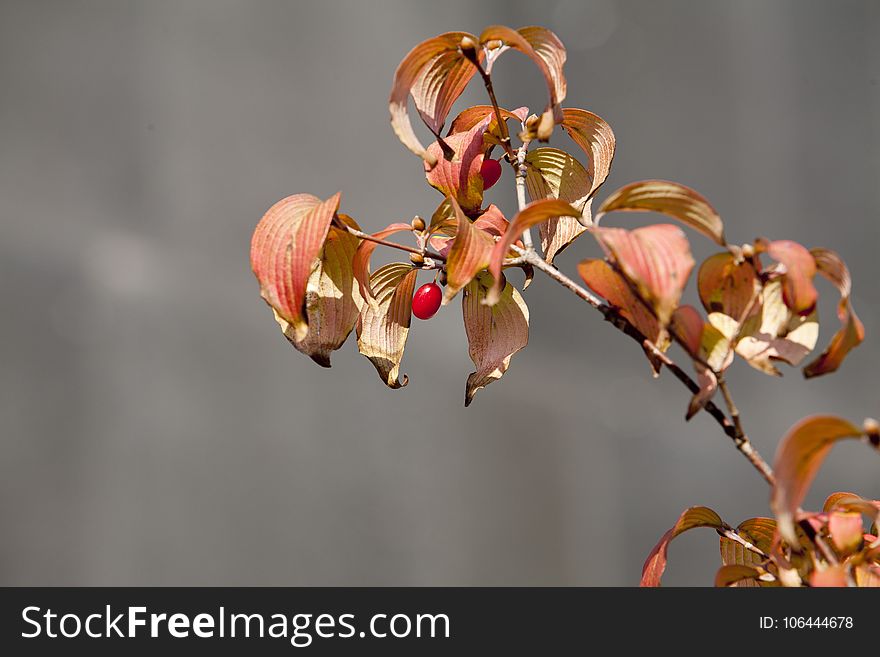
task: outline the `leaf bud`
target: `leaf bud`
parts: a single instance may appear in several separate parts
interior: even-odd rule
[[[468,36],[464,36],[461,40],[459,46],[461,51],[466,58],[472,61],[476,61],[477,57],[477,44]]]
[[[411,262],[415,265],[420,265],[424,264],[424,256],[419,253],[411,253],[410,258]]]

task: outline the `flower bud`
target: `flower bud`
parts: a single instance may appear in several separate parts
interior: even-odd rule
[[[425,230],[426,226],[424,219],[418,216],[413,218],[411,224],[413,231],[421,232]]]

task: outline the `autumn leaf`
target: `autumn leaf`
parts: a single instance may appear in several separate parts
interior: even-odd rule
[[[730,586],[747,584],[756,585],[758,578],[762,576],[762,569],[743,564],[731,564],[720,567],[716,574],[714,585],[721,588]]]
[[[266,301],[277,313],[279,317],[291,325],[291,333],[297,342],[305,341],[309,328],[305,306],[307,286],[327,236],[332,219],[339,206],[341,194],[337,193],[324,202],[310,194],[299,194],[287,197],[273,205],[260,220],[253,234],[251,245],[251,266],[260,283],[261,294]]]
[[[690,401],[686,415],[686,420],[690,420],[697,412],[703,408],[716,392],[718,385],[717,375],[729,366],[732,361],[733,355],[729,339],[710,323],[706,322],[693,306],[685,305],[677,308],[672,315],[672,331],[692,358],[697,377],[699,388]]]
[[[507,281],[497,304],[490,307],[483,303],[487,293],[493,283],[493,277],[487,272],[482,272],[466,287],[462,300],[463,317],[469,345],[469,354],[477,370],[469,375],[466,385],[465,406],[469,405],[477,391],[501,377],[508,368],[512,355],[526,346],[528,342],[529,312],[521,294]]]
[[[447,283],[443,297],[443,305],[447,304],[456,294],[474,278],[477,273],[488,265],[493,247],[494,241],[487,232],[474,226],[469,219],[465,216],[455,200],[450,197],[450,201],[457,221],[456,233],[447,255],[446,265]]]
[[[848,438],[858,438],[863,435],[863,431],[849,422],[840,418],[831,416],[813,416],[803,420],[792,427],[780,443],[775,459],[774,467],[776,479],[771,498],[771,505],[776,515],[780,532],[789,544],[797,545],[797,537],[794,524],[795,515],[824,459],[836,441]]]
[[[552,264],[555,256],[567,247],[591,225],[589,193],[591,189],[591,178],[584,166],[569,154],[557,149],[545,147],[531,150],[526,157],[527,171],[526,184],[529,195],[532,200],[552,198],[563,200],[582,212],[579,218],[564,216],[551,218],[539,225],[543,253],[546,260]]]
[[[534,61],[543,75],[548,88],[549,101],[538,124],[536,136],[539,140],[546,141],[551,136],[554,124],[561,119],[560,103],[564,100],[566,93],[566,84],[562,69],[566,56],[564,46],[552,32],[544,28],[530,27],[517,31],[508,27],[495,25],[487,27],[480,36],[480,43],[485,45],[491,42],[501,42],[500,49],[513,48],[526,55]]]
[[[429,184],[446,197],[453,196],[467,214],[474,214],[481,208],[483,197],[483,179],[480,171],[486,150],[483,138],[489,122],[488,116],[466,132],[453,134],[447,138],[446,142],[451,149],[451,158],[441,159],[430,169],[426,163],[426,178]],[[441,155],[439,142],[434,142],[428,149],[429,153],[437,157]]]
[[[860,549],[863,539],[863,525],[861,513],[856,512],[835,511],[829,514],[828,525],[828,530],[834,546],[840,554],[850,554]]]
[[[430,167],[437,163],[437,155],[426,150],[414,133],[407,111],[408,98],[411,94],[419,114],[430,130],[438,137],[450,109],[476,71],[472,63],[465,58],[459,47],[464,36],[474,40],[474,36],[464,32],[449,32],[427,40],[414,47],[401,62],[396,71],[389,101],[392,128],[403,144],[415,154],[423,158]]]
[[[359,289],[362,297],[366,299],[372,298],[374,295],[370,285],[370,269],[369,264],[373,251],[379,246],[375,241],[363,240],[355,253],[352,264],[353,273],[359,284]],[[394,223],[371,235],[377,239],[385,239],[395,233],[405,231],[412,231],[411,224],[399,223]]]
[[[758,313],[761,305],[752,301],[761,292],[761,282],[752,264],[746,260],[738,261],[730,252],[722,252],[709,257],[700,266],[697,277],[698,292],[702,303],[707,312],[720,312],[736,320],[743,318],[744,313],[752,306],[749,315]]]
[[[766,555],[770,554],[776,528],[776,521],[770,518],[752,518],[741,523],[734,531],[743,539],[755,548],[751,549],[739,542],[724,536],[720,536],[720,551],[722,564],[748,566],[754,568],[761,567],[767,559]],[[770,581],[750,581],[744,580],[733,585],[741,587],[778,585]]]
[[[486,303],[492,305],[499,300],[501,292],[501,271],[503,261],[512,244],[518,240],[524,231],[533,226],[554,217],[562,216],[575,217],[580,216],[580,212],[569,204],[557,199],[547,199],[532,202],[514,216],[506,233],[496,244],[492,252],[489,270],[495,279],[495,283],[486,296]]]
[[[609,175],[615,151],[615,138],[610,125],[597,115],[585,110],[574,108],[563,108],[563,116],[562,127],[576,144],[582,148],[589,157],[587,169],[591,182],[590,197],[594,196],[599,187],[603,184]]]
[[[685,510],[674,525],[663,536],[650,553],[644,564],[640,586],[645,587],[659,587],[667,564],[667,557],[668,545],[675,537],[688,530],[699,527],[707,527],[720,529],[725,525],[717,513],[707,507],[699,506]]]
[[[865,336],[864,326],[856,315],[851,302],[851,277],[847,267],[836,253],[827,249],[817,248],[811,250],[818,271],[838,288],[841,298],[836,311],[842,327],[834,336],[826,349],[819,357],[804,368],[804,375],[808,378],[836,371],[849,352],[863,341]]]
[[[298,339],[292,326],[275,311],[275,317],[283,333],[296,349],[312,358],[315,362],[324,367],[330,367],[330,354],[341,347],[354,327],[363,301],[354,280],[352,262],[359,240],[344,230],[331,226],[320,257],[307,283],[305,304],[308,323],[308,333],[304,339]],[[346,218],[356,228],[354,221]]]
[[[629,184],[612,193],[602,204],[596,214],[595,221],[597,225],[603,215],[611,211],[640,212],[648,211],[660,213],[676,219],[700,232],[722,246],[726,245],[723,223],[717,212],[704,197],[695,191],[681,184],[660,180],[647,180]]]
[[[810,313],[815,307],[818,295],[812,281],[816,273],[816,263],[811,252],[798,243],[788,240],[769,241],[759,240],[756,244],[760,249],[764,249],[771,257],[783,266],[783,300],[788,308],[794,313],[802,315]]]
[[[606,261],[599,259],[586,259],[578,264],[578,272],[586,284],[616,310],[643,335],[663,352],[669,347],[668,335],[662,330],[656,318],[634,294],[629,285]]]
[[[680,229],[670,224],[660,224],[642,227],[631,231],[618,228],[596,228],[593,232],[608,255],[617,265],[626,278],[634,285],[640,296],[653,310],[662,328],[667,326],[678,303],[694,263],[686,237]]]
[[[463,110],[450,124],[448,135],[469,131],[487,117],[492,117],[486,132],[491,134],[500,139],[499,127],[495,115],[494,107],[490,105],[476,105]],[[504,120],[515,119],[521,124],[525,121],[528,115],[528,108],[521,107],[511,111],[503,108],[498,108]]]
[[[373,295],[365,299],[357,324],[358,350],[373,363],[381,379],[391,388],[399,388],[408,384],[408,378],[405,374],[400,380],[399,370],[411,322],[412,299],[418,272],[410,263],[391,263],[378,269],[369,280]]]
[[[837,564],[814,570],[810,578],[810,587],[844,587],[848,586],[846,574],[846,567],[842,564]]]

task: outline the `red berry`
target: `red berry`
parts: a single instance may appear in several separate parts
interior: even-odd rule
[[[426,320],[434,316],[440,307],[442,298],[442,292],[440,287],[435,283],[428,283],[423,285],[415,292],[412,303],[412,310],[414,315],[419,319]]]
[[[486,158],[482,161],[480,172],[484,182],[484,190],[489,189],[497,183],[502,173],[502,167],[500,161],[488,158]]]

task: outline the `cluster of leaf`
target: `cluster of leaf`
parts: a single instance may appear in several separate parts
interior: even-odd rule
[[[404,58],[395,75],[390,99],[391,125],[404,145],[422,158],[427,182],[445,197],[428,222],[394,223],[371,235],[364,234],[353,218],[339,211],[340,193],[325,201],[302,193],[279,201],[262,217],[252,239],[251,262],[265,299],[291,344],[327,368],[332,354],[355,328],[360,352],[372,361],[382,380],[393,389],[408,384],[400,366],[411,324],[413,295],[419,270],[434,271],[444,285],[444,305],[461,292],[464,323],[475,370],[467,379],[465,401],[469,405],[476,391],[504,375],[514,354],[528,344],[529,313],[521,293],[503,276],[505,267],[522,267],[528,284],[533,271],[523,233],[537,226],[544,266],[551,267],[555,256],[586,232],[598,242],[606,257],[581,261],[577,268],[586,285],[604,300],[604,308],[642,337],[654,371],[659,374],[661,354],[677,342],[693,362],[699,386],[688,406],[688,418],[708,404],[736,356],[763,373],[779,375],[778,363],[799,366],[816,346],[818,333],[816,274],[826,277],[840,291],[837,313],[842,325],[823,352],[802,370],[807,378],[835,371],[848,353],[864,339],[864,328],[851,306],[851,276],[840,256],[824,248],[809,249],[793,241],[759,239],[743,245],[728,243],[720,216],[702,195],[678,183],[656,180],[634,182],[614,192],[592,212],[593,198],[608,176],[616,148],[610,124],[587,110],[561,107],[566,96],[565,47],[551,31],[538,27],[511,29],[494,25],[478,36],[462,32],[446,33],[421,43]],[[757,581],[815,578],[828,569],[797,560],[802,533],[829,536],[836,551],[838,516],[856,511],[834,505],[823,514],[801,517],[797,508],[803,496],[782,475],[773,496],[782,536],[760,562],[725,564],[755,570]],[[530,115],[527,107],[508,111],[497,106],[489,77],[496,59],[510,48],[525,54],[540,68],[548,88],[548,103],[540,115]],[[703,311],[679,302],[695,265],[687,236],[677,224],[662,223],[631,229],[599,225],[603,216],[612,212],[652,212],[662,214],[700,233],[723,249],[700,264],[696,280]],[[497,206],[484,203],[483,161],[499,146],[531,199],[509,222]],[[666,542],[683,529],[699,525],[729,529],[709,510],[689,510],[664,539],[646,564],[647,582],[658,581],[665,563]],[[478,72],[486,85],[492,104],[466,108],[442,132],[454,103]],[[846,553],[849,575],[875,571],[876,540],[860,539],[859,550]],[[375,247],[382,243],[411,251],[410,261],[391,263],[371,272],[370,259]],[[564,150],[532,144],[549,141],[557,124],[581,150],[585,164]],[[407,110],[409,99],[435,139],[425,148],[414,133]],[[396,246],[387,239],[399,231],[412,234],[416,247]],[[512,146],[508,122],[518,123],[520,146]],[[840,426],[827,427],[821,441],[837,438]],[[772,521],[748,521],[766,529]],[[784,457],[777,468],[793,467]]]
[[[776,518],[750,518],[734,528],[726,524],[715,511],[706,507],[692,507],[683,512],[673,527],[667,531],[650,553],[644,565],[641,586],[659,586],[666,565],[668,543],[683,532],[696,527],[708,527],[716,530],[720,536],[721,566],[715,578],[716,586],[847,586],[880,587],[880,539],[877,532],[880,519],[880,500],[868,500],[848,492],[834,493],[826,499],[822,512],[804,512],[800,506],[822,462],[836,441],[852,438],[859,439],[880,450],[880,427],[870,419],[860,428],[843,419],[832,416],[815,416],[802,421],[793,427],[781,442],[775,460],[776,479],[770,503]],[[870,528],[866,531],[862,518],[867,518]]]

